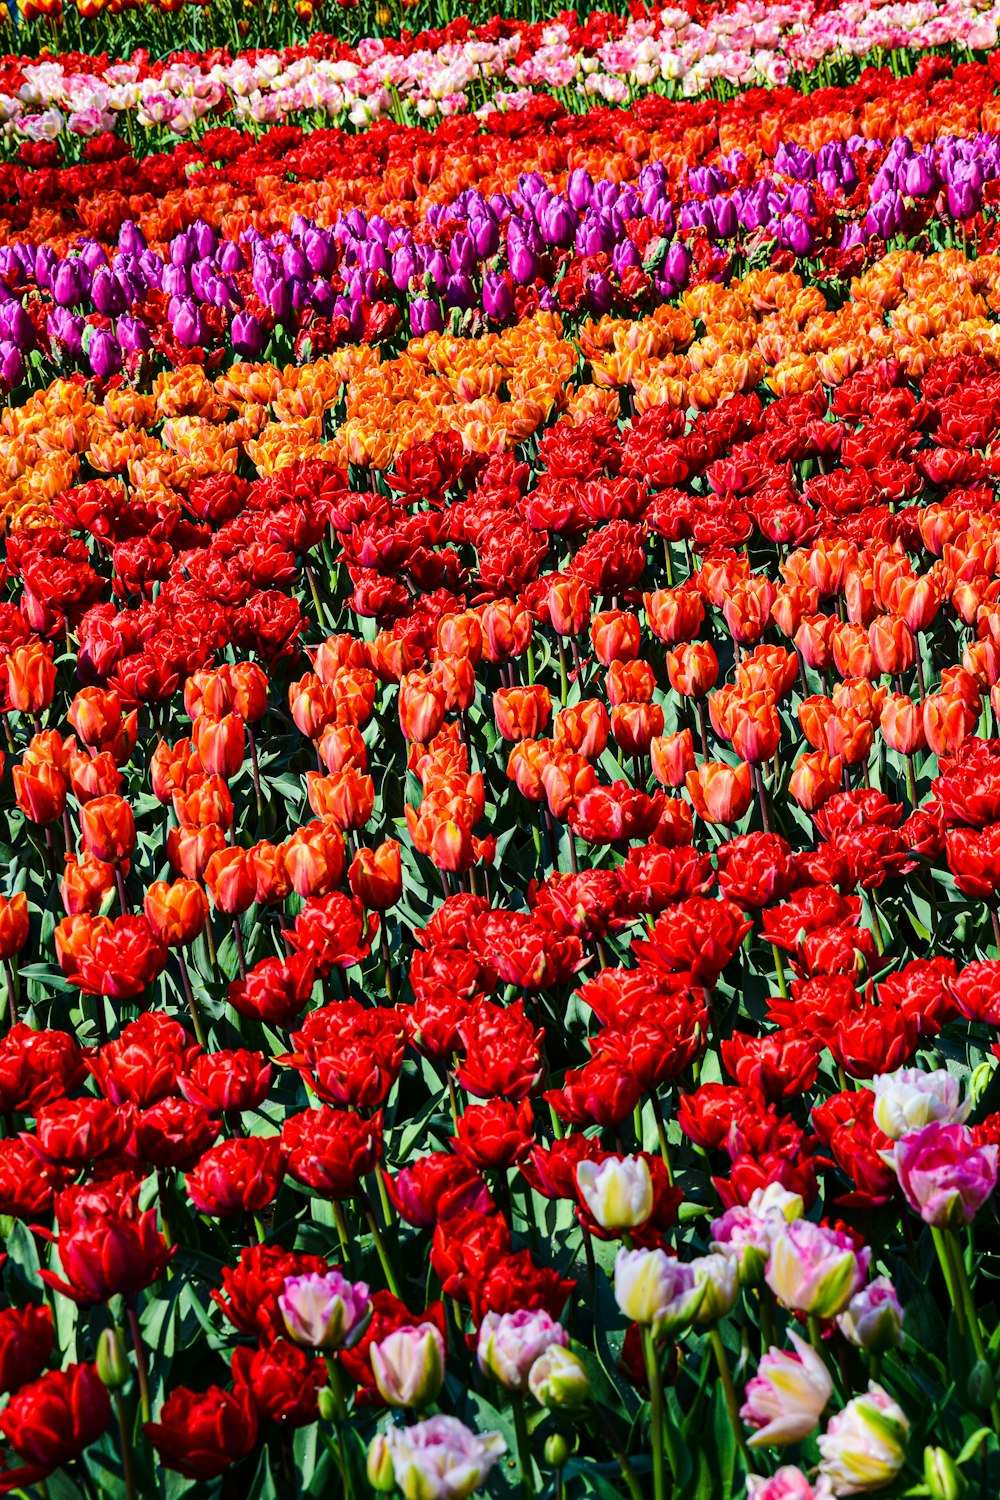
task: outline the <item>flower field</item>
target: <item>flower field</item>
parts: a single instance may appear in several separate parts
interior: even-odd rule
[[[1000,3],[796,0],[494,17],[431,6],[173,4],[30,0],[0,14],[0,584],[0,1491],[38,1500],[466,1500],[823,1500],[859,1494],[956,1500],[1000,1494],[1000,730]]]

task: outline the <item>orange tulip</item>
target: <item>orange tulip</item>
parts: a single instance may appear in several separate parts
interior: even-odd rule
[[[20,892],[8,897],[0,897],[0,960],[8,961],[25,946],[29,933],[29,913],[28,900],[25,893]]]
[[[599,699],[586,699],[562,709],[555,716],[553,727],[555,746],[557,750],[578,753],[591,760],[600,756],[606,747],[610,733],[610,719],[607,708]]]
[[[204,890],[196,881],[182,878],[171,883],[164,881],[154,882],[145,893],[143,907],[146,918],[155,934],[170,947],[181,947],[189,945],[203,931],[209,915],[208,902]]]
[[[400,845],[390,837],[373,850],[364,846],[359,849],[348,871],[350,888],[368,910],[383,912],[394,906],[401,896],[403,887]]]
[[[898,675],[912,668],[916,660],[916,640],[906,621],[898,617],[880,616],[869,625],[868,635],[875,661],[880,672],[892,675]]]
[[[687,773],[695,769],[696,765],[691,730],[687,728],[680,731],[653,739],[650,748],[653,773],[657,781],[665,787],[677,788],[685,784]]]
[[[198,772],[189,777],[187,788],[183,791],[175,791],[173,798],[174,811],[181,826],[204,826],[217,824],[227,830],[232,827],[234,816],[234,805],[226,783],[221,777]]]
[[[183,792],[192,773],[201,774],[200,762],[189,738],[183,738],[172,747],[165,739],[159,742],[151,757],[150,768],[152,791],[157,800],[164,804],[171,803],[175,791]]]
[[[443,725],[446,711],[446,692],[444,686],[429,674],[422,672],[412,672],[402,678],[399,685],[398,706],[400,726],[406,739],[416,743],[425,744],[434,738]]]
[[[507,777],[514,782],[522,796],[531,801],[541,802],[544,796],[543,783],[543,771],[553,758],[553,742],[549,740],[524,740],[514,743],[508,758],[506,770]]]
[[[828,670],[833,663],[833,633],[839,624],[836,616],[818,614],[805,617],[795,633],[794,642],[806,666],[818,670]]]
[[[128,801],[119,795],[111,793],[88,802],[81,807],[80,814],[81,837],[88,852],[96,859],[108,864],[117,864],[132,855],[136,840],[136,829],[133,811]]]
[[[819,810],[842,786],[842,759],[830,756],[821,750],[813,753],[806,753],[799,757],[789,783],[789,792],[801,809],[808,813]]]
[[[719,662],[713,647],[709,642],[691,642],[680,645],[666,654],[667,672],[671,687],[683,696],[698,698],[703,697],[714,687],[719,675]]]
[[[248,724],[258,723],[267,712],[268,696],[268,679],[262,668],[256,662],[242,661],[234,664],[224,664],[219,670],[219,676],[227,683],[233,711]]]
[[[650,745],[654,738],[662,733],[664,726],[664,711],[658,704],[646,702],[616,704],[612,710],[612,732],[617,744],[624,754],[634,756],[645,756],[649,751]]]
[[[221,776],[225,780],[230,780],[242,766],[246,751],[245,725],[241,716],[235,713],[229,713],[218,719],[206,711],[195,720],[192,736],[193,743],[203,769],[208,774]]]
[[[366,825],[373,812],[375,795],[372,777],[362,774],[352,766],[347,767],[324,778],[314,772],[307,772],[307,788],[309,804],[316,816],[333,823],[342,830],[358,830]]]
[[[194,825],[171,828],[167,836],[167,856],[173,871],[191,880],[201,879],[211,856],[227,847],[225,832],[218,824],[210,823],[203,826]]]
[[[60,771],[50,763],[14,765],[12,772],[16,800],[19,808],[28,820],[41,825],[54,822],[61,818],[66,803],[67,783]]]
[[[549,689],[542,685],[498,689],[493,696],[494,715],[498,731],[505,740],[512,741],[537,738],[540,730],[548,723],[552,710],[552,702]]]
[[[81,804],[100,797],[118,792],[122,783],[122,776],[110,752],[103,751],[92,758],[75,751],[70,755],[69,772],[70,785],[74,795]]]
[[[475,667],[482,658],[484,646],[482,622],[477,614],[470,610],[462,613],[442,616],[437,625],[436,639],[438,647],[444,653],[464,657],[470,660]]]
[[[671,646],[693,639],[702,625],[705,615],[704,605],[698,594],[691,588],[676,588],[656,591],[642,595],[648,621],[653,634],[664,644]]]
[[[504,662],[521,654],[527,647],[532,637],[533,629],[532,619],[526,608],[516,601],[499,600],[485,606],[482,612],[482,625],[484,637],[484,654],[487,660],[494,663]]]
[[[721,762],[709,761],[686,774],[685,786],[696,813],[705,822],[730,826],[738,823],[748,810],[753,795],[752,769],[745,762],[736,767]]]
[[[84,745],[98,747],[111,744],[119,733],[122,720],[121,705],[117,693],[92,686],[84,688],[77,692],[66,716]]]
[[[16,648],[6,659],[8,697],[13,708],[21,712],[38,715],[51,704],[55,692],[56,671],[51,651],[37,641]]]
[[[751,765],[757,765],[772,759],[780,743],[781,725],[776,706],[770,695],[759,693],[735,705],[730,718],[732,745],[739,757]]]
[[[880,728],[887,745],[894,750],[908,756],[914,754],[926,746],[926,736],[924,731],[922,706],[905,695],[892,694],[886,699],[880,718]]]
[[[581,797],[597,785],[597,774],[592,764],[583,755],[571,752],[563,752],[553,757],[543,768],[541,774],[542,791],[552,816],[560,820],[565,819]]]
[[[337,696],[332,685],[323,681],[313,673],[307,673],[302,679],[290,685],[288,694],[290,710],[294,723],[302,734],[311,739],[316,738],[328,724],[338,717]]]
[[[928,695],[923,704],[923,726],[928,746],[938,756],[955,754],[975,726],[975,715],[960,696],[943,693]]]
[[[254,903],[257,885],[253,861],[249,851],[234,847],[225,847],[212,854],[204,870],[204,880],[215,907],[228,916],[234,916],[248,909]]]
[[[352,724],[330,724],[323,731],[317,746],[320,757],[332,773],[351,765],[361,772],[367,771],[368,760],[365,742],[358,728]]]
[[[255,903],[260,904],[281,904],[286,900],[292,889],[290,877],[285,866],[285,846],[259,840],[249,851],[253,864],[256,880]]]
[[[65,912],[70,916],[83,914],[92,916],[98,913],[106,896],[115,888],[114,868],[95,859],[85,850],[81,860],[70,854],[66,854],[64,871],[60,883],[60,896]]]
[[[599,662],[606,667],[615,662],[633,662],[639,655],[641,644],[641,625],[636,615],[619,610],[611,610],[594,615],[591,622],[590,635],[594,652]]]
[[[557,577],[552,580],[544,600],[544,610],[553,629],[557,635],[568,637],[577,635],[582,631],[590,617],[592,600],[590,592],[583,580],[571,577]]]
[[[343,836],[337,827],[327,822],[317,821],[295,831],[284,846],[283,861],[293,889],[301,897],[318,897],[327,895],[337,888],[343,875],[345,859]]]
[[[614,706],[624,703],[648,703],[652,700],[656,687],[655,674],[650,664],[644,660],[627,661],[613,660],[607,670],[606,689],[609,702]]]

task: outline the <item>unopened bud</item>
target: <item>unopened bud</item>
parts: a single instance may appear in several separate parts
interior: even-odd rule
[[[958,1500],[965,1490],[965,1483],[953,1458],[946,1450],[940,1447],[927,1447],[924,1451],[924,1479],[932,1500]]]
[[[376,1434],[369,1447],[367,1459],[367,1476],[370,1484],[378,1493],[391,1493],[395,1487],[395,1477],[391,1454],[386,1437],[382,1434]]]
[[[567,1439],[560,1433],[554,1433],[547,1438],[544,1445],[544,1458],[547,1465],[556,1469],[561,1469],[568,1462],[571,1452]]]
[[[996,1393],[996,1385],[992,1370],[984,1359],[978,1359],[974,1365],[970,1374],[968,1384],[968,1396],[973,1405],[980,1409],[986,1409],[992,1404]]]
[[[319,1390],[317,1398],[318,1412],[321,1419],[326,1422],[331,1423],[335,1421],[338,1415],[336,1402],[333,1393],[329,1387],[324,1387]]]
[[[105,1328],[99,1336],[96,1357],[96,1367],[99,1378],[109,1390],[118,1391],[129,1381],[131,1371],[123,1341],[120,1334],[116,1328]]]

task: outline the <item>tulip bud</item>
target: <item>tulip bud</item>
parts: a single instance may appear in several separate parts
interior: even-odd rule
[[[430,1322],[416,1326],[397,1329],[379,1342],[371,1345],[369,1353],[377,1387],[385,1402],[392,1407],[418,1408],[428,1404],[437,1397],[444,1380],[445,1344],[439,1329]]]
[[[366,1470],[369,1483],[376,1492],[390,1494],[396,1487],[392,1457],[385,1434],[376,1434],[371,1443],[368,1452]],[[333,1396],[327,1387],[320,1394],[320,1415],[326,1420],[332,1420],[332,1410],[330,1417],[323,1411],[323,1395],[329,1396],[329,1406],[333,1409]]]
[[[131,1376],[131,1370],[121,1335],[116,1328],[108,1327],[102,1330],[98,1340],[96,1356],[96,1367],[99,1378],[109,1390],[118,1391],[127,1383]]]
[[[570,1350],[554,1343],[532,1365],[528,1378],[529,1390],[541,1406],[548,1408],[574,1409],[586,1403],[590,1394],[590,1382],[585,1368],[579,1357]]]
[[[903,1312],[891,1282],[885,1277],[879,1277],[855,1294],[847,1308],[838,1318],[838,1327],[849,1341],[873,1355],[880,1355],[901,1344],[903,1335]]]
[[[571,1455],[569,1443],[562,1433],[553,1433],[546,1439],[543,1450],[544,1463],[558,1470],[566,1465]]]
[[[927,1446],[924,1451],[924,1480],[932,1500],[959,1500],[965,1491],[966,1486],[957,1465],[951,1455],[944,1448]]]
[[[338,1414],[337,1402],[333,1392],[329,1386],[324,1386],[317,1392],[317,1407],[320,1418],[327,1423],[332,1423],[336,1421]],[[391,1490],[393,1486],[391,1481],[387,1488]]]
[[[739,1292],[738,1261],[719,1252],[698,1257],[689,1264],[697,1287],[703,1288],[704,1293],[694,1321],[698,1325],[713,1324],[728,1314],[734,1306]]]
[[[621,1158],[611,1156],[600,1162],[583,1161],[578,1164],[576,1174],[577,1185],[586,1207],[600,1226],[608,1230],[630,1229],[645,1223],[652,1212],[654,1201],[652,1179],[648,1165],[643,1158],[633,1156]]]
[[[967,1391],[970,1402],[978,1409],[985,1410],[991,1406],[996,1394],[996,1383],[992,1370],[985,1359],[979,1359],[974,1364],[969,1376]]]

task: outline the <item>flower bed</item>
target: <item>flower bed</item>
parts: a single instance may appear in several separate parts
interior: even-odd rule
[[[1000,137],[994,11],[953,5],[839,9],[796,4],[492,23],[388,41],[315,39],[279,54],[13,58],[0,71],[5,133],[0,179],[0,467],[3,495],[0,991],[0,1490],[60,1497],[491,1496],[807,1500],[869,1492],[947,1500],[1000,1488],[995,1278],[1000,996],[1000,467]]]

